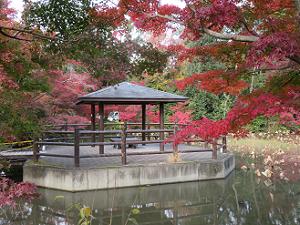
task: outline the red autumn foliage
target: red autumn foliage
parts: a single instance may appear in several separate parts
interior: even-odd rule
[[[206,118],[203,118],[197,121],[193,121],[190,125],[178,132],[175,138],[175,142],[178,143],[182,142],[192,136],[196,136],[204,140],[211,141],[215,138],[217,138],[228,133],[228,131],[232,132],[241,136],[245,134],[245,129],[244,131],[243,126],[247,124],[257,117],[261,115],[269,116],[280,115],[285,116],[288,111],[292,116],[294,122],[295,120],[298,125],[300,120],[299,113],[292,110],[294,108],[289,106],[284,99],[285,98],[280,98],[271,94],[265,93],[256,93],[256,95],[250,97],[246,96],[240,98],[231,111],[227,114],[226,118],[218,121],[214,121]]]
[[[169,117],[169,121],[173,123],[182,124],[190,124],[191,120],[192,120],[191,117],[191,112],[188,112],[176,111],[173,115]]]
[[[1,92],[4,88],[9,89],[17,89],[19,88],[18,84],[13,81],[13,80],[9,78],[4,70],[2,65],[0,63],[0,94]]]
[[[187,87],[190,86],[194,86],[198,88],[202,89],[215,94],[227,93],[233,95],[239,95],[242,90],[247,89],[248,85],[245,81],[241,80],[238,79],[238,74],[230,73],[226,73],[225,71],[221,70],[213,70],[199,74],[193,74],[193,75],[178,81],[176,83],[177,88],[182,91],[183,90]]]
[[[299,45],[300,36],[299,34],[295,35],[296,34],[289,34],[285,32],[272,33],[272,34],[261,37],[259,41],[253,43],[247,59],[249,65],[259,67],[266,64],[271,66],[290,57],[294,57],[295,56],[300,55],[300,43]]]
[[[33,184],[26,182],[24,182],[16,183],[10,179],[6,178],[0,178],[0,207],[10,207],[14,208],[17,206],[17,202],[21,200],[31,201],[38,196],[37,189],[37,187]]]

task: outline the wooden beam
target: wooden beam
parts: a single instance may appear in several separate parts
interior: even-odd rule
[[[159,106],[160,112],[160,129],[164,129],[164,104],[162,103],[160,103],[160,108]],[[160,140],[163,141],[164,139],[164,132],[160,132]],[[160,143],[160,151],[164,151],[164,143]]]
[[[99,103],[99,130],[102,131],[104,130],[104,105],[103,103]],[[99,148],[99,154],[104,154],[104,145],[100,145]],[[99,142],[104,142],[104,134],[99,134]]]
[[[96,114],[95,105],[93,104],[91,104],[91,128],[94,132],[96,128]],[[92,134],[92,142],[96,142],[96,138],[95,134]],[[95,147],[95,145],[92,145],[92,147]]]
[[[146,130],[146,104],[142,104],[142,130]],[[146,134],[144,133],[142,133],[142,141],[145,141],[146,137]],[[144,143],[143,145],[145,145]]]

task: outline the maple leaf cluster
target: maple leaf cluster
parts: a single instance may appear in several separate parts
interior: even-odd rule
[[[238,79],[238,74],[230,73],[226,73],[225,71],[221,70],[212,70],[199,74],[192,74],[194,75],[188,77],[181,80],[176,81],[176,85],[179,90],[182,91],[187,87],[190,86],[194,86],[198,88],[202,89],[215,94],[227,93],[233,95],[239,95],[242,91],[248,87],[248,85],[245,81],[241,80]]]

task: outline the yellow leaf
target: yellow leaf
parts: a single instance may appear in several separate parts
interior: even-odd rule
[[[133,210],[132,208],[132,214],[134,214],[135,215],[140,213],[140,210],[138,208],[134,208]]]
[[[84,217],[87,218],[91,216],[91,208],[89,207],[84,207],[80,210],[83,212],[81,212]]]

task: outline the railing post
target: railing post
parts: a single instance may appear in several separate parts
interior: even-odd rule
[[[95,104],[91,104],[91,130],[95,131],[96,129],[96,115],[95,108]],[[96,142],[96,136],[94,132],[92,135],[92,141],[93,143]],[[95,147],[95,145],[90,145],[93,147]]]
[[[149,133],[151,132],[147,133],[147,138],[149,142],[151,139],[151,133]],[[151,128],[150,122],[148,122],[147,129],[150,130]]]
[[[214,139],[212,145],[212,159],[217,159],[217,141],[218,140]]]
[[[79,167],[80,165],[80,129],[76,128],[75,127],[74,136],[74,161],[75,167]]]
[[[146,105],[144,102],[142,105],[142,130],[146,130]],[[146,133],[143,132],[142,135],[142,141],[145,141],[146,139]],[[146,143],[141,144],[144,146],[145,144]]]
[[[178,144],[175,143],[175,139],[173,145],[173,153],[175,159],[178,155]],[[174,138],[178,130],[178,126],[177,123],[175,123],[174,128],[174,133],[173,131]]]
[[[206,142],[205,140],[204,145],[205,150],[207,150],[209,148],[207,140]]]
[[[122,165],[126,165],[127,163],[126,147],[126,143],[127,129],[127,124],[125,121],[123,128],[122,126],[121,139],[121,153]]]
[[[99,103],[99,129],[100,131],[104,131],[104,105],[103,103]],[[104,145],[99,145],[99,154],[104,154]],[[104,142],[104,135],[103,133],[101,134],[100,132],[99,137],[99,142]]]
[[[68,129],[68,122],[69,121],[65,120],[64,129],[66,132]],[[64,141],[67,141],[67,136],[68,138],[67,134],[62,135],[64,136]]]
[[[36,139],[33,141],[33,156],[34,162],[38,162],[39,158],[39,146]]]
[[[222,152],[225,153],[227,152],[227,139],[225,135],[222,137]]]

